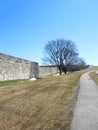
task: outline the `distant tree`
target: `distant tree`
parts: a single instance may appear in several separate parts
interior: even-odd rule
[[[76,61],[77,65],[79,65],[81,69],[87,68],[89,66],[87,65],[86,64],[86,63],[84,59],[82,58],[77,58],[77,63]]]
[[[70,65],[74,63],[76,60],[76,58],[78,55],[75,43],[71,41],[62,39],[58,39],[56,40],[52,40],[48,42],[45,46],[44,51],[45,56],[44,57],[44,62],[46,62],[52,65],[56,65],[59,70],[60,76],[62,73],[62,68],[65,73],[66,73]]]

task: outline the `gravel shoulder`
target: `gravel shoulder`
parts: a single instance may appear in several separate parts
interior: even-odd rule
[[[80,83],[80,87],[77,101],[75,110],[74,115],[72,122],[72,125],[71,130],[98,130],[98,87],[95,83],[90,77],[89,74],[91,72],[88,72],[86,73],[81,76]]]

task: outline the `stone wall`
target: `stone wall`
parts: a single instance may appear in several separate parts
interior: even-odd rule
[[[58,70],[56,66],[39,66],[39,77],[47,76],[48,75],[52,75],[58,73]]]
[[[28,79],[33,77],[37,77],[39,76],[38,63],[30,61],[15,57],[7,55],[0,53],[0,81],[7,80],[23,79]]]

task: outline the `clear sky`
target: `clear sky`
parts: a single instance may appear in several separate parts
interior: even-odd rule
[[[0,0],[0,53],[3,53],[30,60],[35,61],[40,63],[38,64],[42,64],[43,52],[45,44],[50,40],[54,40],[58,39],[63,38],[67,40],[71,40],[75,42],[77,46],[78,51],[80,55],[80,57],[83,57],[87,63],[87,64],[94,65],[98,65],[98,0]]]

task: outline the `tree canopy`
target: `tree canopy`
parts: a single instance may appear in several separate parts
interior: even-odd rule
[[[55,40],[52,40],[48,42],[45,46],[44,51],[45,56],[44,57],[44,62],[45,62],[52,65],[56,65],[59,70],[60,76],[62,72],[62,67],[64,72],[65,72],[65,74],[70,66],[71,65],[75,63],[78,56],[76,45],[75,43],[69,40],[59,39]]]

